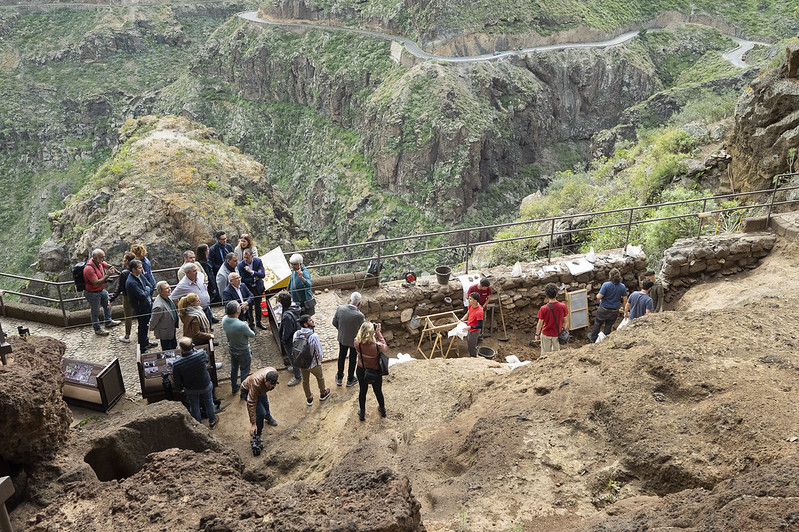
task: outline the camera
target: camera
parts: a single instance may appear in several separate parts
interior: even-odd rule
[[[260,436],[255,433],[251,438],[250,442],[253,456],[259,456],[263,448],[262,440]]]

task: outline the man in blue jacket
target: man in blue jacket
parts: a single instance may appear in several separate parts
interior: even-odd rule
[[[254,257],[251,250],[247,249],[243,253],[244,258],[238,264],[238,272],[241,276],[242,283],[246,286],[253,295],[253,300],[251,312],[255,314],[256,326],[260,329],[267,330],[267,328],[262,322],[261,303],[265,289],[264,285],[265,269],[260,258]]]
[[[181,357],[174,362],[173,369],[173,377],[176,390],[184,390],[190,405],[189,411],[194,419],[202,424],[202,416],[200,407],[201,403],[205,408],[209,422],[209,428],[213,429],[217,422],[213,398],[213,384],[208,369],[209,357],[205,350],[194,348],[191,338],[184,337],[179,340],[179,345],[181,352]]]
[[[227,254],[233,252],[233,248],[231,244],[227,243],[227,237],[225,231],[218,231],[215,235],[216,243],[209,248],[209,259],[215,276],[225,261]],[[220,291],[224,289],[223,286]]]
[[[138,333],[137,338],[142,353],[146,352],[148,348],[157,346],[157,342],[150,343],[148,337],[148,330],[152,309],[152,305],[151,294],[154,288],[149,285],[144,274],[144,268],[142,262],[137,259],[129,261],[130,272],[125,284],[125,289],[127,293],[130,305],[133,309],[138,322]]]

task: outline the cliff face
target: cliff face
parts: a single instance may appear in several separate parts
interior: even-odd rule
[[[293,218],[286,204],[268,183],[263,166],[220,142],[213,130],[181,118],[148,116],[127,121],[120,136],[120,149],[74,197],[68,198],[66,209],[51,215],[53,234],[40,250],[40,268],[61,271],[66,263],[84,258],[93,248],[104,248],[110,262],[120,264],[124,253],[135,243],[146,243],[150,257],[156,267],[168,267],[179,263],[182,251],[213,241],[213,232],[223,229],[233,236],[246,232],[252,233],[261,249],[267,250],[277,245],[290,249],[292,240],[304,236],[295,227]]]
[[[561,141],[586,141],[597,131],[613,126],[624,109],[645,99],[661,86],[650,62],[631,60],[631,52],[623,47],[600,50],[570,50],[552,53],[530,54],[494,62],[453,65],[427,61],[406,69],[388,61],[388,44],[344,34],[291,37],[284,30],[242,25],[225,34],[219,31],[193,68],[195,76],[207,80],[198,92],[225,82],[247,100],[264,102],[283,101],[309,106],[338,125],[358,131],[366,159],[372,162],[376,184],[431,212],[443,221],[460,221],[479,193],[502,176],[513,176],[524,166],[537,161],[546,148]],[[363,60],[357,58],[346,68],[338,67],[343,58],[305,49],[317,38],[319,48],[366,48],[373,68],[363,68]],[[217,122],[214,127],[226,129],[225,136],[235,138],[238,134]],[[202,122],[215,120],[206,114],[192,115]]]
[[[799,169],[799,164],[791,159],[789,149],[799,147],[799,41],[794,40],[786,47],[786,59],[779,68],[755,80],[749,88],[743,92],[736,107],[734,132],[729,149],[732,156],[732,169],[737,190],[758,190],[772,188],[774,175]]]

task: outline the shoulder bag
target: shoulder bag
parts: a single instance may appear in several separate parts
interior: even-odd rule
[[[570,333],[565,329],[560,328],[557,322],[557,318],[554,312],[553,306],[549,303],[547,305],[552,313],[554,322],[555,322],[556,328],[558,332],[558,342],[561,346],[567,344],[570,338]]]

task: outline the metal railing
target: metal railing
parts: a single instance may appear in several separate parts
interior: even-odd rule
[[[736,193],[649,205],[512,222],[429,233],[302,250],[296,252],[317,257],[329,253],[341,251],[356,251],[358,258],[315,263],[307,268],[321,271],[328,269],[376,261],[378,265],[384,260],[394,258],[406,258],[419,255],[440,253],[445,251],[462,250],[465,272],[469,272],[469,258],[471,251],[478,246],[544,238],[548,239],[547,260],[551,261],[556,238],[605,229],[625,228],[624,248],[628,246],[631,231],[634,226],[661,221],[688,218],[698,218],[698,228],[696,236],[701,236],[704,223],[706,219],[734,211],[752,212],[758,209],[764,209],[769,222],[775,207],[799,202],[799,198],[777,200],[777,193],[799,190],[799,186],[778,187],[784,179],[799,175],[798,173],[780,174],[774,178],[775,188],[748,192]],[[32,278],[0,272],[0,278],[13,279],[55,287],[57,298],[12,290],[0,291],[0,314],[6,315],[2,293],[57,304],[61,311],[65,326],[68,326],[67,304],[82,301],[83,297],[64,298],[64,294],[75,284],[71,281],[56,282]],[[393,244],[412,242],[439,237],[450,237],[454,235],[460,237],[459,242],[450,245],[406,251],[399,253],[384,253],[385,249]],[[558,223],[577,219],[611,215],[627,213],[626,221],[586,227],[555,229]],[[522,226],[545,227],[546,231],[505,238],[474,241],[470,238],[473,232],[490,233],[495,234],[498,230]],[[665,207],[691,204],[701,205],[701,211],[654,218],[637,219],[636,214]],[[708,204],[760,195],[767,199],[763,202],[707,210]],[[178,271],[178,267],[153,270],[153,274]],[[374,247],[373,254],[367,251]],[[287,257],[295,252],[288,252]]]

